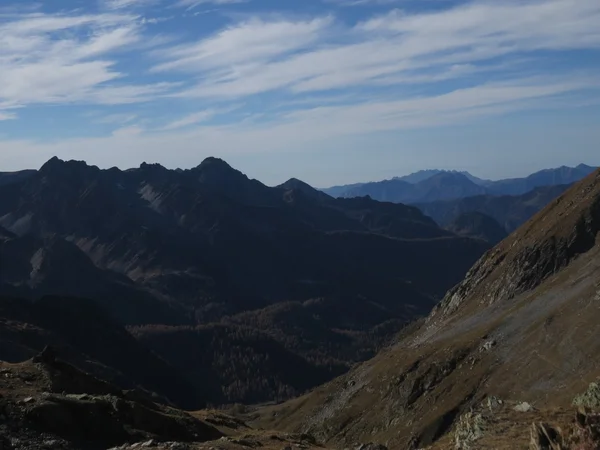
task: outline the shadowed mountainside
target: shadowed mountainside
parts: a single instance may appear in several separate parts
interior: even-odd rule
[[[491,217],[479,212],[468,212],[460,215],[451,223],[446,228],[458,235],[471,237],[481,239],[494,245],[506,238],[508,234],[500,224]]]
[[[85,370],[94,373],[124,389],[146,389],[150,392],[159,392],[173,402],[190,407],[200,404],[204,401],[182,375],[142,345],[92,301],[82,299],[47,296],[34,302],[10,297],[0,297],[0,360],[15,363],[31,358],[49,345],[58,350],[63,358]]]
[[[189,381],[208,403],[284,399],[341,373],[355,363],[371,356],[410,320],[427,314],[448,289],[457,283],[489,245],[478,240],[461,237],[443,229],[413,206],[378,202],[368,198],[334,199],[295,179],[272,189],[236,170],[220,159],[209,158],[191,170],[168,170],[160,165],[142,164],[141,168],[122,171],[116,168],[104,170],[76,161],[65,162],[53,157],[38,172],[0,187],[0,293],[32,299],[48,294],[90,298],[130,330]],[[298,374],[289,374],[290,361],[302,368]],[[208,374],[206,385],[198,381],[197,374]],[[248,374],[234,383],[232,373]],[[278,322],[285,315],[288,325],[284,329]],[[332,314],[334,310],[344,311],[337,320]],[[303,336],[310,336],[310,345],[303,345]],[[261,365],[268,360],[268,372]]]

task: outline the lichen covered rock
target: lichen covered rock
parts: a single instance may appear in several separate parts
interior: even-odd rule
[[[575,397],[573,401],[573,405],[576,406],[588,408],[594,410],[600,410],[600,386],[597,382],[592,382],[589,386],[586,392],[582,394]]]

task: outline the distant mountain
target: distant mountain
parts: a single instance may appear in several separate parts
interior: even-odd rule
[[[408,199],[403,203],[412,203],[468,197],[485,193],[485,189],[471,181],[468,177],[460,173],[443,172],[414,185],[414,189],[410,199]]]
[[[498,196],[492,195],[483,195],[454,200],[422,203],[416,205],[423,213],[432,218],[440,225],[447,228],[462,215],[476,212],[484,214],[493,218],[510,234],[570,187],[566,185],[559,185],[536,188],[525,194],[515,196],[507,195]]]
[[[464,171],[442,170],[436,169],[432,169],[428,170],[422,170],[405,176],[399,177],[395,177],[394,179],[408,182],[414,184],[424,181],[432,177],[441,173],[461,174],[468,178],[468,179],[476,184],[480,185],[484,185],[491,182],[488,180],[484,180],[474,176],[469,173],[470,172]]]
[[[354,184],[335,186],[328,188],[321,189],[321,191],[335,198],[339,198],[348,197],[346,193],[358,189],[362,186],[366,184],[371,184],[369,183],[354,183]]]
[[[331,196],[319,190],[314,188],[308,184],[302,181],[295,178],[293,178],[278,186],[277,187],[286,191],[296,191],[308,196],[315,200],[318,200],[327,202],[331,201]]]
[[[363,183],[345,186],[337,186],[322,191],[334,197],[358,197],[367,195],[376,200],[410,204],[462,198],[478,195],[518,195],[526,193],[538,187],[570,184],[580,180],[594,171],[594,167],[581,164],[575,168],[563,167],[555,169],[548,169],[533,174],[528,177],[493,181],[478,178],[467,172],[436,170],[424,170],[405,176],[377,182]],[[465,179],[470,182],[466,184]]]
[[[399,178],[378,182],[362,184],[345,190],[340,196],[346,198],[368,196],[376,200],[381,201],[410,204],[445,199],[451,199],[483,194],[487,192],[485,188],[476,184],[462,173],[441,171],[414,183],[406,181]],[[325,190],[326,193],[331,191]]]
[[[467,212],[460,215],[445,228],[459,235],[481,239],[494,245],[501,241],[509,235],[506,231],[496,220],[489,216],[479,212]]]
[[[554,169],[542,170],[524,178],[508,179],[493,182],[487,186],[490,194],[503,195],[518,195],[526,193],[538,187],[546,186],[565,185],[571,184],[584,178],[596,170],[596,168],[582,164],[574,168],[564,166]]]
[[[30,300],[48,295],[90,298],[159,355],[187,381],[202,400],[214,404],[285,399],[343,372],[355,363],[370,356],[389,341],[408,321],[425,314],[490,246],[479,240],[462,237],[443,229],[415,207],[375,201],[369,198],[335,199],[296,179],[274,189],[247,177],[218,158],[209,158],[193,169],[173,171],[150,163],[131,170],[101,169],[81,162],[52,159],[34,174],[0,187],[0,293]]]

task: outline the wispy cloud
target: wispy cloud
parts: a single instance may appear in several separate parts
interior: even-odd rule
[[[0,121],[8,120],[12,120],[17,118],[17,116],[15,113],[5,112],[4,112],[0,110]]]
[[[162,51],[158,56],[162,56],[166,61],[152,68],[156,72],[177,71],[190,73],[216,70],[212,75],[234,76],[233,71],[252,67],[257,68],[275,61],[280,57],[284,57],[293,52],[308,48],[318,42],[322,32],[326,31],[332,20],[327,17],[303,21],[266,21],[259,18],[254,18],[229,27],[206,39],[196,42],[185,44]]]
[[[469,67],[474,70],[498,58],[525,54],[541,50],[554,51],[600,47],[600,36],[597,25],[600,21],[600,4],[595,0],[550,0],[544,1],[489,3],[472,3],[430,13],[410,13],[395,11],[364,21],[352,29],[345,29],[328,17],[308,21],[286,20],[265,23],[259,19],[242,22],[206,39],[165,52],[165,61],[155,67],[155,71],[175,71],[198,74],[202,81],[181,95],[202,97],[235,97],[285,89],[291,93],[313,92],[377,84],[384,78],[421,83],[433,74],[459,78],[462,72],[455,67]]]
[[[402,3],[408,0],[323,0],[327,3],[335,4],[341,6],[369,6],[376,5],[380,6],[383,5],[387,6]]]
[[[117,104],[137,102],[167,91],[173,86],[170,82],[160,82],[145,84],[124,81],[128,75],[117,68],[117,55],[142,42],[142,28],[135,16],[124,14],[75,14],[71,15],[32,13],[17,16],[0,23],[0,102],[8,102],[20,105],[58,103],[82,103]]]
[[[162,130],[173,130],[183,128],[191,125],[195,125],[206,121],[210,119],[215,116],[216,112],[213,110],[206,110],[191,114],[171,122],[164,126]]]
[[[92,117],[95,123],[104,124],[113,124],[124,125],[133,121],[139,118],[137,114],[122,113],[108,114],[102,114],[97,112],[87,115]]]
[[[114,10],[132,8],[141,8],[149,6],[154,5],[160,2],[162,0],[101,0],[101,5],[108,9]]]
[[[246,3],[251,0],[179,0],[176,4],[177,7],[182,7],[191,10],[197,7],[204,5],[230,5],[235,4]]]

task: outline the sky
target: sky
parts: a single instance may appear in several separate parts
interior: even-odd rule
[[[173,168],[192,168],[209,156],[221,157],[250,176],[273,186],[294,176],[319,187],[394,177],[429,168],[469,170],[477,176],[493,179],[525,175],[539,169],[584,163],[600,166],[600,1],[594,0],[132,0],[3,0],[0,4],[0,172],[39,167],[52,156],[81,160],[102,167],[131,168],[146,162]]]

